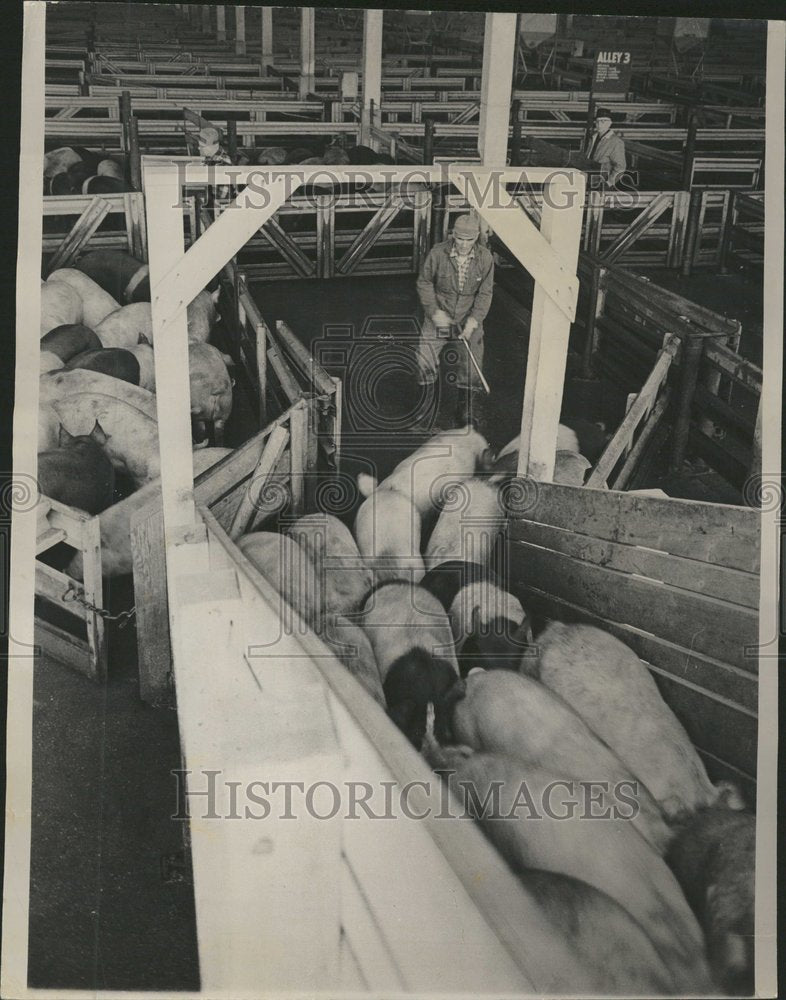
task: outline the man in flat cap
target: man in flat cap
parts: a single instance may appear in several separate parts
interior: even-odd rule
[[[598,108],[596,112],[594,127],[590,135],[584,152],[587,157],[599,164],[602,177],[610,187],[615,186],[618,179],[626,171],[626,161],[624,140],[611,128],[612,122],[611,112],[605,108]]]
[[[433,384],[436,380],[439,355],[447,339],[453,337],[466,339],[480,367],[483,359],[483,323],[491,304],[494,280],[494,262],[491,252],[479,242],[480,226],[476,216],[467,214],[456,219],[450,238],[434,246],[427,256],[417,280],[417,291],[424,313],[418,352],[419,380],[423,385]]]

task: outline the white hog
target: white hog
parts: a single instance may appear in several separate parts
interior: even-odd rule
[[[333,515],[316,513],[302,516],[289,527],[288,533],[308,554],[313,564],[320,591],[321,601],[325,614],[344,614],[358,610],[373,586],[372,574],[366,565],[350,530]]]
[[[716,802],[726,791],[725,786],[715,787],[710,781],[703,764],[683,727],[661,696],[649,670],[634,652],[617,638],[594,626],[583,624],[570,624],[554,621],[546,627],[537,640],[539,677],[543,684],[562,697],[650,790],[666,816],[671,819]]]
[[[306,552],[290,537],[274,532],[261,531],[248,534],[239,539],[237,547],[283,598],[285,603],[310,627],[317,632],[321,631],[323,618],[319,600],[317,582],[312,564]],[[282,606],[278,611],[281,619],[288,631],[296,631],[297,627],[292,618],[291,611]]]
[[[104,577],[109,578],[130,574],[133,569],[131,542],[131,519],[134,512],[161,495],[161,480],[157,478],[99,514],[99,522],[101,541],[102,573]],[[193,453],[193,464],[195,477],[209,468],[231,453],[231,448],[206,448]],[[69,564],[68,575],[77,580],[83,580],[83,561],[81,553],[77,553]]]
[[[41,283],[41,303],[40,332],[41,338],[56,327],[64,325],[81,324],[83,320],[83,306],[81,297],[70,285],[60,281],[47,281]]]
[[[188,333],[189,344],[204,343],[208,341],[212,330],[218,318],[218,314],[216,308],[220,293],[219,289],[212,293],[207,290],[202,290],[189,305],[187,309]]]
[[[425,570],[420,550],[421,532],[421,515],[408,496],[393,489],[379,489],[372,491],[358,509],[354,526],[354,533],[359,549],[368,567],[373,570],[377,581],[402,579],[417,582],[423,577]]]
[[[152,393],[155,393],[155,370],[154,355],[152,347],[147,343],[140,343],[128,349],[136,358],[139,365],[140,374],[139,377],[139,386],[147,390]]]
[[[504,527],[505,515],[496,481],[469,477],[457,481],[451,488],[451,495],[440,513],[425,550],[424,563],[427,571],[444,562],[458,560],[485,565],[489,562],[498,538]]]
[[[579,442],[578,437],[572,429],[563,424],[559,424],[558,429],[556,447],[556,451],[566,450],[567,451],[580,452]],[[497,461],[509,455],[517,455],[520,449],[520,433],[497,453],[496,459]]]
[[[104,347],[115,347],[130,350],[145,339],[149,344],[153,343],[152,308],[150,302],[138,302],[123,306],[108,315],[94,330]]]
[[[456,740],[475,749],[501,753],[519,760],[526,766],[542,766],[564,777],[588,781],[608,782],[612,796],[614,788],[625,782],[639,809],[631,823],[656,851],[663,854],[672,836],[653,797],[625,764],[597,737],[568,704],[537,681],[509,670],[472,671],[465,681],[466,695],[455,704],[452,721]]]
[[[564,781],[562,775],[549,768],[522,765],[520,761],[500,753],[482,752],[466,755],[466,748],[426,748],[426,753],[432,765],[448,772],[449,785],[464,806],[481,820],[485,832],[516,871],[532,868],[572,876],[610,896],[642,926],[674,980],[676,996],[713,995],[701,930],[674,876],[665,863],[626,819],[612,815],[603,819],[589,820],[583,787]],[[539,721],[536,717],[530,723],[537,727]]]
[[[80,297],[82,301],[83,313],[82,323],[94,330],[109,315],[120,308],[119,304],[110,294],[105,291],[94,281],[80,270],[65,267],[56,270],[47,278],[47,284],[54,282],[63,282],[71,287]]]
[[[231,413],[233,397],[231,379],[221,352],[209,343],[189,343],[190,410],[193,419],[204,421],[209,420],[221,427]]]
[[[453,428],[435,435],[414,452],[399,463],[388,477],[378,485],[372,476],[359,476],[359,487],[366,497],[375,486],[379,491],[394,490],[410,498],[413,504],[423,518],[439,510],[441,491],[449,487],[455,480],[473,476],[492,456],[486,439],[469,425],[461,428]]]
[[[369,637],[358,623],[337,614],[330,614],[326,617],[324,631],[321,637],[327,646],[379,704],[385,708],[386,704],[379,667]]]

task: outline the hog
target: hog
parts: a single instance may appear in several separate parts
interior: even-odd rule
[[[213,421],[217,427],[222,427],[232,410],[232,383],[226,365],[220,352],[210,344],[189,342],[189,363],[190,401],[192,419],[199,421]]]
[[[613,816],[603,820],[588,821],[584,789],[550,768],[523,765],[518,759],[495,752],[468,753],[467,748],[438,748],[427,739],[424,751],[431,764],[446,773],[448,784],[468,813],[480,819],[483,829],[515,871],[534,868],[577,878],[610,897],[640,925],[670,973],[678,996],[706,995],[712,992],[701,930],[677,882],[665,862],[626,819]],[[516,677],[506,672],[496,672],[493,677]]]
[[[153,341],[152,308],[150,302],[136,302],[119,308],[107,316],[101,323],[96,326],[95,331],[101,342],[102,346],[120,348],[130,350],[139,343],[142,337],[151,345]]]
[[[81,298],[83,311],[82,318],[84,325],[93,330],[111,313],[119,308],[119,304],[94,281],[81,271],[75,268],[66,267],[55,270],[48,276],[47,283],[55,281],[64,282],[70,286]]]
[[[220,293],[219,289],[212,293],[203,289],[187,307],[188,337],[189,344],[206,343],[209,339],[212,329],[218,318],[216,307]]]
[[[317,513],[302,516],[288,528],[288,533],[308,554],[313,564],[325,614],[345,615],[358,610],[371,590],[373,583],[372,575],[367,566],[349,529],[335,517],[328,514]]]
[[[501,502],[496,478],[484,479],[468,477],[447,485],[447,498],[428,541],[424,554],[424,565],[428,571],[441,563],[456,560],[487,565],[505,525],[505,513]]]
[[[288,607],[280,609],[279,615],[289,630],[295,630],[291,612],[295,612],[313,631],[320,632],[323,624],[323,615],[319,600],[318,587],[313,565],[305,551],[290,537],[275,532],[259,531],[246,534],[238,540],[238,547],[243,554],[280,595]]]
[[[666,858],[705,932],[711,969],[718,987],[729,994],[750,996],[754,993],[755,895],[756,821],[753,813],[733,811],[723,806],[709,806],[684,817]]]
[[[667,819],[673,820],[684,814],[715,803],[727,792],[725,786],[716,787],[710,782],[704,766],[683,727],[661,696],[649,670],[634,652],[617,638],[594,626],[552,621],[537,638],[538,658],[525,663],[543,684],[566,701],[617,755],[637,778],[649,788]]]
[[[421,516],[409,497],[393,489],[372,490],[357,511],[354,526],[354,534],[360,552],[368,567],[374,571],[376,581],[404,579],[418,582],[423,576],[425,571],[420,550],[421,528]]]
[[[461,676],[465,677],[473,668],[519,670],[521,658],[531,653],[532,631],[528,616],[518,600],[503,589],[494,573],[485,566],[475,563],[450,560],[429,570],[419,584],[437,598],[448,613],[456,647]]]
[[[41,337],[58,327],[83,323],[83,304],[80,295],[69,285],[64,282],[54,280],[41,283],[41,306],[40,329]]]
[[[130,353],[136,358],[139,369],[139,386],[155,394],[155,369],[153,349],[147,342],[142,342],[131,348]]]
[[[41,338],[40,346],[42,352],[46,351],[55,355],[64,363],[68,361],[73,357],[88,350],[100,349],[102,345],[94,331],[86,326],[79,324],[66,324],[52,329]]]
[[[99,524],[101,541],[102,573],[106,579],[131,574],[133,568],[131,542],[131,515],[156,498],[161,498],[161,483],[159,478],[149,482],[129,496],[101,512],[99,516]],[[207,448],[193,453],[194,477],[198,476],[231,453],[231,448]],[[67,568],[68,575],[77,580],[83,580],[83,564],[82,553],[78,551]]]
[[[507,755],[521,761],[526,766],[546,766],[561,776],[586,781],[608,782],[611,795],[623,782],[636,800],[637,812],[629,821],[658,853],[663,854],[671,838],[671,833],[650,793],[625,765],[590,729],[567,703],[532,678],[505,670],[485,671],[472,671],[463,683],[465,695],[456,700],[451,719],[453,732],[457,741],[478,750],[486,750]]]
[[[350,620],[341,614],[328,614],[325,619],[324,629],[321,636],[326,645],[376,701],[384,708],[386,703],[379,669],[369,637],[358,623]]]
[[[41,492],[48,497],[92,515],[98,514],[112,504],[115,478],[113,465],[104,449],[107,438],[97,419],[91,431],[88,435],[73,436],[61,425],[59,432],[59,448],[38,453],[38,482]]]
[[[256,151],[253,158],[255,163],[259,165],[283,165],[287,159],[287,151],[282,147],[265,147]]]
[[[82,256],[74,266],[93,280],[119,303],[129,304],[133,302],[150,302],[149,269],[148,265],[124,251],[99,249],[91,251]]]
[[[358,620],[370,641],[378,664],[389,715],[416,748],[420,748],[426,731],[427,708],[430,702],[434,707],[438,737],[447,735],[445,697],[458,679],[458,668],[448,619],[439,603],[431,594],[414,584],[400,581],[390,581],[377,586],[368,597]]]
[[[99,372],[134,385],[140,385],[140,366],[133,353],[119,348],[101,348],[97,350],[84,352],[71,359],[64,367],[68,370],[81,369]]]
[[[81,394],[90,394],[105,395],[123,402],[141,411],[154,422],[157,418],[156,402],[154,395],[145,389],[117,379],[102,372],[83,369],[75,369],[56,372],[39,380],[39,403],[55,403],[65,398]]]
[[[358,480],[361,491],[366,497],[374,487],[379,491],[394,489],[409,498],[423,519],[437,513],[441,491],[443,496],[455,481],[472,477],[476,471],[486,468],[492,456],[488,443],[482,435],[468,425],[462,428],[454,428],[438,433],[398,464],[389,476],[378,485],[374,477],[361,475]]]

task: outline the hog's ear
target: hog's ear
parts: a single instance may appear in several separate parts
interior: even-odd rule
[[[137,343],[143,345],[152,346],[151,342],[145,334],[140,332],[138,336],[138,339]]]
[[[214,305],[217,305],[220,295],[220,287],[215,290],[215,291],[211,293],[211,299]]]
[[[98,419],[96,419],[94,426],[90,434],[91,439],[98,445],[103,447],[106,443],[108,438],[105,432],[101,426]]]
[[[64,447],[70,444],[74,441],[74,437],[67,430],[64,425],[60,424],[59,429],[59,436],[58,438],[60,447]]]

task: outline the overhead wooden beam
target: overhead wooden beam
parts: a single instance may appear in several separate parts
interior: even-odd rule
[[[168,260],[176,259],[177,263],[166,271],[165,276],[153,293],[159,309],[162,327],[166,327],[185,311],[188,305],[219,271],[274,214],[300,184],[298,176],[281,175],[271,178],[266,188],[266,196],[255,203],[253,195],[249,197],[247,192],[241,192],[238,197],[184,254],[171,254]],[[146,184],[146,191],[159,185]]]
[[[235,41],[235,50],[237,54],[245,55],[246,51],[245,14],[245,6],[241,5],[235,7],[235,20],[236,24]]]
[[[481,85],[480,122],[478,141],[478,151],[484,165],[505,165],[507,161],[508,131],[517,30],[517,15],[505,13],[486,13],[485,20],[483,61]]]
[[[266,72],[268,67],[273,65],[274,60],[273,49],[273,8],[269,6],[263,6],[261,9],[261,62],[263,70]]]
[[[550,483],[553,478],[557,435],[562,399],[571,319],[538,281],[534,291],[521,427],[518,474]],[[541,233],[562,261],[564,270],[574,270],[578,259],[584,194],[584,175],[577,171],[568,174],[558,171],[544,192]],[[529,269],[532,263],[527,256],[520,260]]]
[[[313,92],[315,84],[315,9],[310,7],[302,7],[301,12],[300,39],[300,51],[301,59],[299,85],[299,95],[301,99],[305,99],[309,92]]]

